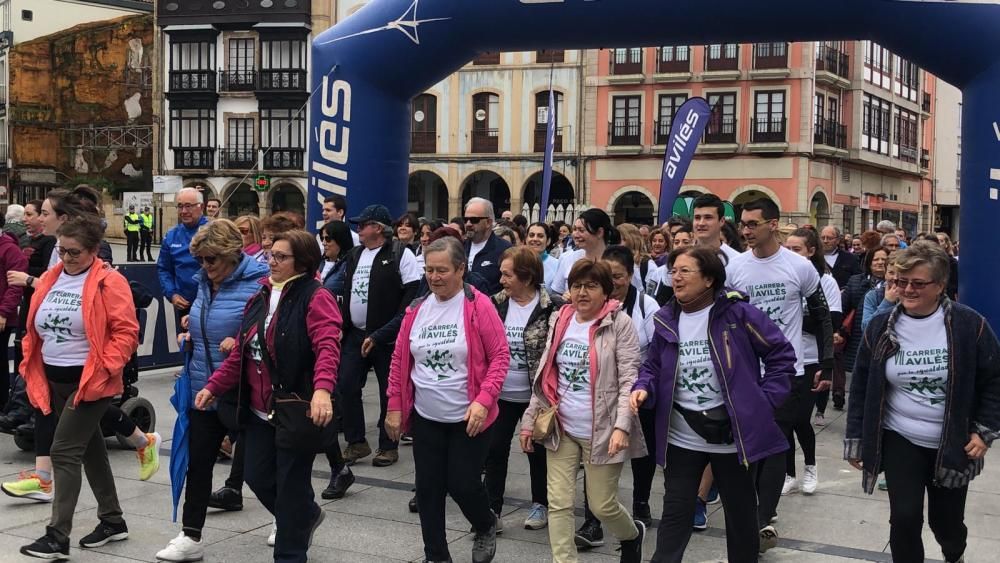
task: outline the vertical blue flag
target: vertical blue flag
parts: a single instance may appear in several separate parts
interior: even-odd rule
[[[547,214],[547,209],[549,205],[554,151],[554,144],[556,129],[556,113],[554,92],[552,87],[551,72],[550,75],[550,81],[549,98],[547,112],[547,125],[545,149],[544,155],[542,188],[540,204],[539,221],[544,222]]]
[[[675,199],[678,195],[700,139],[708,123],[711,112],[710,106],[704,98],[696,97],[687,100],[677,111],[673,117],[665,153],[660,188],[658,214],[658,223],[662,224],[670,217]]]

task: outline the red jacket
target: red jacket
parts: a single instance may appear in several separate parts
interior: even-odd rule
[[[17,240],[11,233],[0,233],[0,316],[6,320],[6,327],[18,327],[19,316],[17,313],[23,292],[23,287],[9,286],[5,274],[10,271],[26,272],[28,260],[20,248]]]
[[[82,313],[90,352],[85,363],[74,405],[120,395],[123,389],[122,370],[138,346],[139,326],[129,284],[122,275],[96,257],[84,283]],[[26,384],[30,403],[45,414],[51,413],[49,387],[44,370],[41,352],[41,338],[35,328],[35,318],[38,308],[62,272],[64,265],[60,263],[44,274],[35,283],[27,320],[26,332],[23,341],[24,358],[19,366]]]

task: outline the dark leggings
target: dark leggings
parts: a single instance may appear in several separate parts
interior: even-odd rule
[[[56,425],[58,421],[54,413],[43,415],[40,410],[35,409],[35,457],[46,457],[50,455],[51,448],[55,433]],[[101,428],[110,428],[116,433],[129,438],[138,426],[118,407],[111,403],[102,417],[100,422]]]
[[[819,364],[805,365],[805,375],[794,379],[792,392],[796,397],[794,416],[790,426],[785,427],[785,434],[790,447],[787,453],[786,464],[786,475],[796,477],[795,460],[795,436],[797,436],[805,459],[805,465],[816,465],[816,436],[810,419],[816,396],[812,391],[814,375],[819,371]]]
[[[224,486],[241,492],[244,482],[245,449],[240,445],[243,440],[243,433],[231,433],[229,434],[233,447],[233,454],[231,467],[229,476],[225,481]],[[335,477],[343,468],[345,464],[343,459],[339,441],[335,440],[330,449],[325,453],[330,466],[331,477]]]

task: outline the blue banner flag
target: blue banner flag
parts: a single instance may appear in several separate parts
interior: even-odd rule
[[[696,97],[687,100],[677,111],[673,117],[665,153],[660,188],[658,212],[658,223],[662,224],[670,217],[675,199],[678,195],[700,139],[708,123],[711,112],[710,106],[704,98]]]
[[[554,152],[554,143],[556,131],[556,115],[555,98],[550,79],[550,84],[549,97],[546,120],[547,122],[546,139],[544,155],[542,187],[539,216],[539,221],[544,222],[549,204]]]

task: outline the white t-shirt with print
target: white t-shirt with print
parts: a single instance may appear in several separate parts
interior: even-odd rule
[[[558,372],[558,394],[560,398],[558,408],[559,422],[563,431],[577,439],[590,440],[593,432],[593,406],[591,385],[590,344],[589,331],[595,321],[583,323],[578,322],[575,313],[556,352],[556,361]]]
[[[674,402],[686,410],[704,411],[724,404],[723,391],[712,361],[708,337],[710,313],[713,307],[710,306],[694,313],[681,313],[679,320],[679,352],[674,397]],[[690,450],[714,453],[736,453],[736,444],[709,444],[691,428],[679,411],[674,407],[671,416],[668,437],[668,443]]]
[[[720,247],[720,253],[724,255],[726,259],[724,262],[728,263],[734,258],[742,254],[727,244],[723,242]]]
[[[469,271],[472,271],[473,266],[475,259],[479,252],[481,252],[485,246],[488,239],[480,243],[472,242],[470,243],[470,247],[467,266]]]
[[[464,291],[459,291],[455,296],[445,301],[440,301],[436,295],[430,294],[417,311],[410,337],[410,352],[414,360],[412,376],[415,392],[415,410],[423,417],[429,420],[445,423],[461,422],[470,404],[468,393],[468,348],[464,320]]]
[[[568,291],[568,276],[572,268],[579,259],[583,258],[586,254],[583,249],[579,249],[569,252],[565,252],[560,256],[558,267],[549,288],[554,292],[561,295]]]
[[[659,306],[655,299],[647,295],[643,295],[640,291],[631,310],[626,312],[632,321],[639,341],[641,359],[645,361],[648,348],[653,336],[655,330],[654,323],[654,314],[659,310]]]
[[[273,319],[282,295],[284,287],[292,278],[282,283],[272,283],[269,295],[268,309],[265,317],[264,326],[265,335],[257,333],[248,343],[251,359],[259,365],[263,364],[262,349],[263,344],[266,340],[266,334]],[[267,413],[251,408],[251,410],[256,416],[262,420],[267,421],[268,417]]]
[[[935,449],[939,448],[945,412],[949,354],[943,310],[939,307],[937,311],[928,317],[919,319],[900,314],[896,324],[896,331],[900,348],[898,353],[887,361],[885,370],[888,387],[886,413],[883,426],[898,433],[917,446]]]
[[[353,275],[350,297],[350,303],[351,321],[355,327],[362,330],[366,330],[368,303],[370,299],[369,290],[372,267],[376,256],[380,251],[382,247],[373,249],[363,248]],[[419,281],[423,274],[422,269],[418,264],[416,258],[410,249],[404,248],[400,257],[399,272],[403,284]],[[394,256],[390,253],[383,260],[395,260]]]
[[[83,290],[89,269],[76,275],[71,275],[63,271],[38,308],[35,318],[35,327],[42,341],[41,352],[44,363],[54,366],[84,366],[90,351],[90,346],[87,340],[82,310]]]
[[[803,299],[814,293],[820,285],[820,276],[810,261],[784,247],[779,247],[778,252],[765,259],[758,258],[752,250],[738,255],[731,260],[726,268],[728,286],[748,294],[750,302],[774,321],[785,336],[792,344],[796,354],[796,375],[802,375],[804,371],[802,340]]]
[[[527,305],[522,306],[512,299],[509,299],[509,306],[504,322],[507,339],[510,350],[510,366],[500,395],[500,399],[511,402],[526,403],[531,399],[531,378],[523,335],[524,329],[532,313],[538,304],[541,296],[536,292],[534,297]]]
[[[656,268],[648,273],[647,278],[645,291],[647,295],[654,297],[658,294],[662,286],[672,287],[672,279],[665,264]]]
[[[821,284],[828,306],[829,311],[834,312],[842,312],[841,291],[835,279],[831,274],[827,273],[821,277]],[[803,332],[803,361],[804,365],[818,364],[820,360],[817,339],[815,335]],[[803,310],[806,311],[806,305],[803,299]]]

